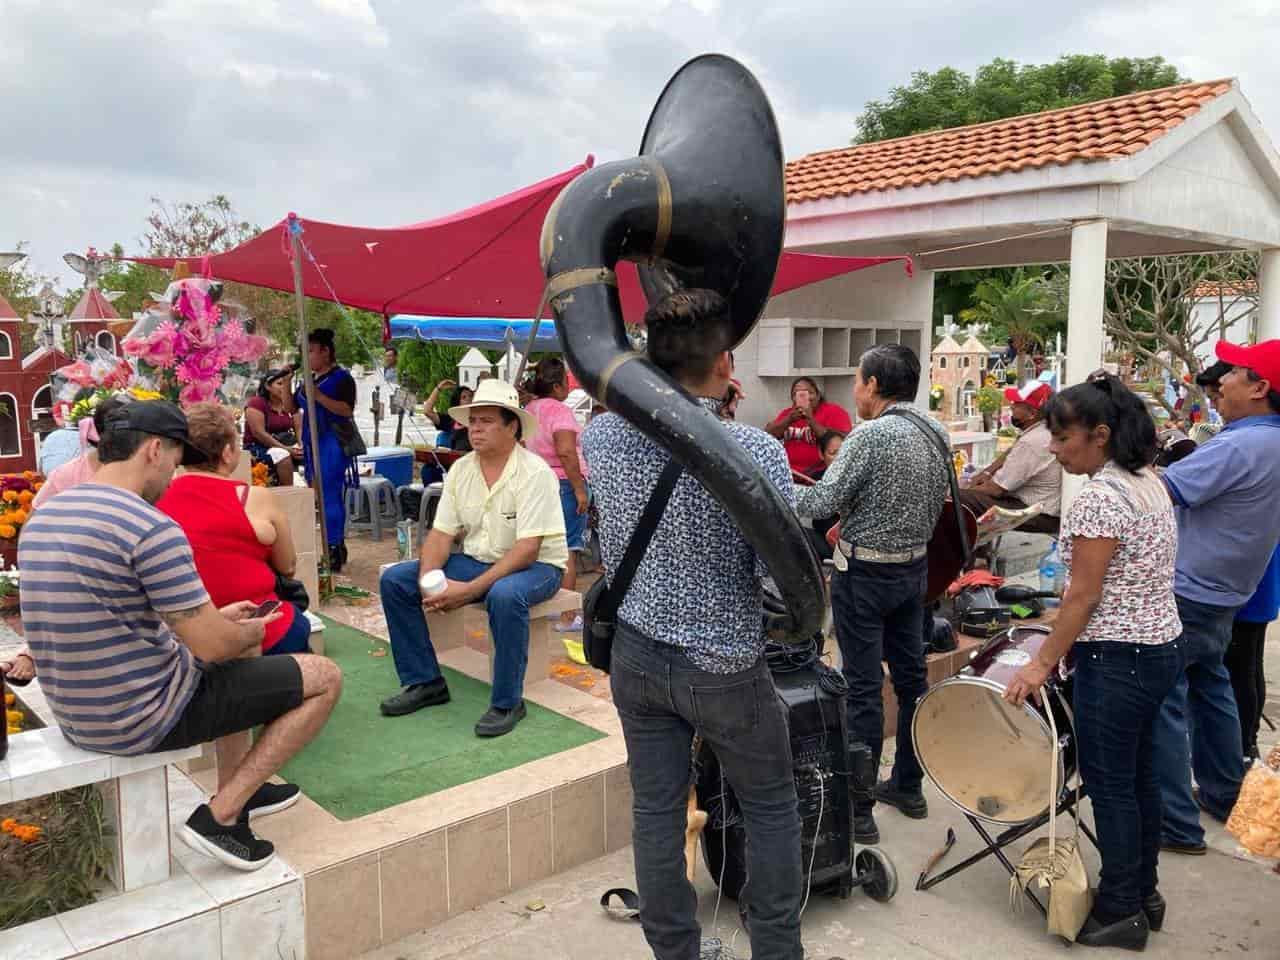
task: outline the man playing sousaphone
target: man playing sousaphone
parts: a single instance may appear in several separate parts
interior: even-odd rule
[[[865,422],[847,437],[834,461],[814,487],[798,488],[797,509],[802,518],[842,517],[830,598],[848,687],[849,740],[870,746],[878,770],[883,740],[882,661],[887,661],[899,706],[895,762],[891,777],[871,790],[857,789],[854,803],[855,840],[866,845],[880,842],[872,810],[876,800],[891,804],[913,819],[927,817],[927,805],[921,789],[923,774],[912,745],[911,727],[915,704],[927,689],[923,623],[927,568],[926,549],[947,493],[949,464],[940,445],[948,443],[941,427],[910,412],[919,385],[920,363],[915,353],[903,345],[876,345],[861,356],[853,393],[858,414]]]

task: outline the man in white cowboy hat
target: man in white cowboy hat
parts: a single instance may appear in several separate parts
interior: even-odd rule
[[[1021,526],[1022,531],[1057,536],[1060,525],[1062,468],[1050,451],[1051,436],[1044,419],[1044,406],[1053,394],[1052,388],[1045,382],[1031,381],[1020,387],[1009,387],[1004,392],[1005,398],[1011,405],[1011,422],[1020,432],[1018,439],[1007,452],[970,480],[960,492],[961,502],[979,517],[994,505],[1019,510],[1037,503],[1041,505],[1041,513]]]
[[[529,609],[556,594],[569,557],[558,480],[544,459],[520,446],[520,439],[537,434],[537,418],[520,408],[515,387],[493,378],[480,383],[471,403],[449,409],[450,417],[468,430],[473,451],[450,468],[431,530],[422,547],[420,559],[390,566],[381,577],[380,592],[402,691],[381,702],[381,713],[398,717],[451,699],[430,640],[425,611],[449,611],[482,599],[486,604],[495,650],[491,707],[475,726],[476,736],[493,737],[508,734],[527,713],[522,697],[529,642]],[[450,553],[455,541],[461,541],[462,552]],[[438,584],[441,570],[445,579],[442,589]]]

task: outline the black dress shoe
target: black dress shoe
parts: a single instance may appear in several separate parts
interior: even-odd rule
[[[381,713],[388,717],[406,715],[426,707],[449,703],[450,695],[446,682],[442,677],[430,683],[411,685],[395,695],[384,700],[380,706]]]
[[[1112,947],[1140,951],[1145,949],[1148,937],[1149,927],[1146,915],[1141,912],[1110,923],[1104,924],[1091,912],[1077,937],[1075,942],[1089,946]]]
[[[854,819],[854,839],[857,844],[864,845],[877,845],[880,841],[880,834],[874,817],[871,813],[859,814],[855,812]]]
[[[524,719],[527,714],[527,708],[522,700],[514,709],[503,709],[491,706],[474,727],[476,736],[484,738],[490,738],[504,735],[512,731],[520,720]]]
[[[928,809],[927,802],[921,790],[910,791],[900,790],[891,780],[887,779],[876,784],[874,796],[876,800],[894,807],[898,809],[906,816],[913,819],[925,819],[928,815]]]
[[[1146,916],[1149,928],[1152,932],[1159,932],[1162,928],[1166,912],[1167,904],[1162,895],[1158,891],[1142,899],[1142,912]]]

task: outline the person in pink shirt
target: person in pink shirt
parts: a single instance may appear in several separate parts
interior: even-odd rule
[[[537,434],[526,442],[528,449],[544,458],[559,479],[561,501],[565,519],[567,543],[571,556],[565,572],[562,589],[572,590],[576,586],[577,558],[572,555],[585,549],[588,502],[586,467],[581,451],[581,427],[570,407],[564,402],[569,393],[567,370],[562,359],[551,357],[539,362],[528,388],[535,398],[525,408],[536,417],[539,427]],[[581,628],[580,617],[574,613],[563,614],[561,625],[566,630]]]
[[[98,434],[108,413],[127,401],[113,396],[101,402],[95,409],[92,417],[84,417],[78,423],[81,445],[81,454],[51,471],[32,502],[33,511],[59,493],[91,480],[99,466],[96,449],[98,441]]]

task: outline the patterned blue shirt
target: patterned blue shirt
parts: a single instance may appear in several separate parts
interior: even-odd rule
[[[743,671],[757,662],[764,648],[762,579],[766,569],[725,510],[688,472],[681,474],[619,612],[619,619],[653,640],[679,647],[698,668],[721,674]],[[605,413],[590,421],[581,438],[599,518],[598,532],[607,575],[612,580],[643,510],[669,458],[668,453],[619,416]],[[790,504],[795,500],[789,465],[782,444],[759,429],[727,420],[721,425],[739,442]],[[703,399],[701,404],[715,412],[717,400]]]

